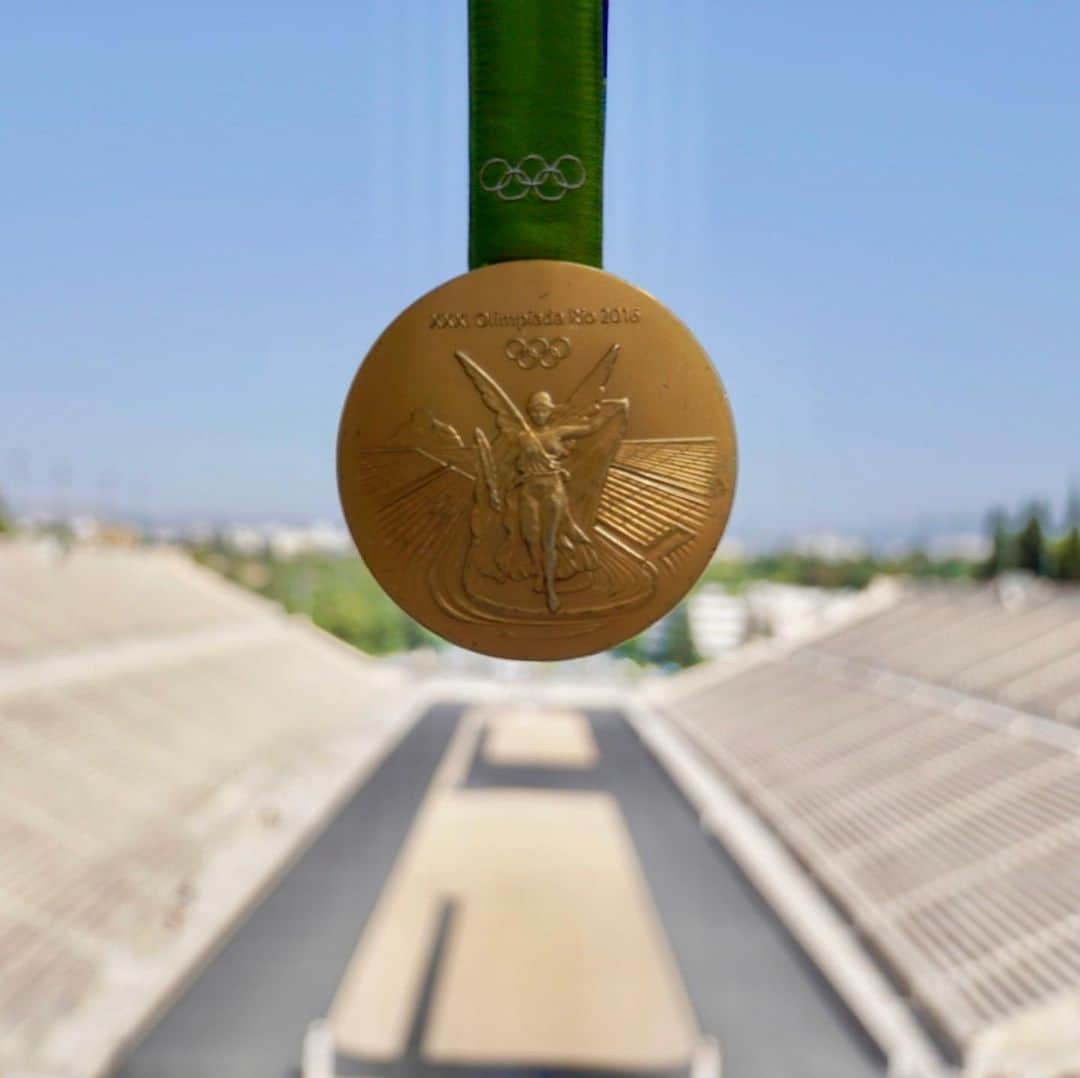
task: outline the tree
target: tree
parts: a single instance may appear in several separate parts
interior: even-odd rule
[[[1038,506],[1032,506],[1029,512],[1027,522],[1017,537],[1016,544],[1016,568],[1028,571],[1040,576],[1048,575],[1049,566],[1041,513]]]
[[[1080,527],[1073,525],[1062,541],[1058,552],[1057,563],[1057,577],[1062,580],[1080,581]]]
[[[1070,485],[1066,500],[1065,523],[1066,529],[1071,530],[1080,528],[1080,488],[1074,483]]]
[[[1,493],[0,495],[0,535],[13,531],[14,527],[13,522],[11,519],[7,505]]]
[[[614,647],[614,654],[621,658],[629,659],[640,665],[649,664],[650,658],[643,636],[640,634]]]
[[[1012,540],[1008,529],[1006,513],[999,507],[990,512],[987,519],[987,528],[991,535],[992,548],[987,561],[980,567],[979,576],[984,579],[992,578],[1009,568],[1012,552]]]
[[[701,661],[701,657],[694,643],[686,603],[682,603],[669,615],[663,657],[667,661],[681,667],[691,666]]]

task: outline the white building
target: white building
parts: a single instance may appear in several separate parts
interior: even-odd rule
[[[723,586],[718,584],[706,584],[689,599],[687,609],[691,635],[698,653],[704,658],[713,658],[738,646],[748,637],[750,629],[750,614],[748,602],[744,597],[730,595]]]

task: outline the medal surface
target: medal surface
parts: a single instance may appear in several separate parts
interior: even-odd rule
[[[736,474],[735,436],[727,397],[709,359],[686,327],[652,296],[603,271],[576,263],[536,260],[501,263],[473,271],[436,288],[402,313],[375,343],[354,379],[343,413],[338,442],[338,483],[348,526],[366,564],[388,594],[418,622],[461,647],[504,658],[552,660],[578,657],[615,645],[639,633],[680,601],[705,568],[723,532],[731,508]]]

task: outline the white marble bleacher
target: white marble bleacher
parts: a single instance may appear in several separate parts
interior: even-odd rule
[[[840,630],[794,645],[759,648],[747,663],[718,663],[673,679],[659,701],[697,748],[773,829],[887,966],[901,988],[961,1057],[986,1032],[1080,988],[1080,732],[1076,727],[1080,669],[1080,592],[1038,584],[1016,596],[991,586],[910,586],[897,602]]]
[[[92,1074],[137,1021],[140,1006],[109,1006],[111,989],[137,996],[144,966],[145,1011],[233,914],[233,894],[203,894],[202,877],[224,850],[243,849],[247,836],[268,850],[234,889],[241,896],[258,887],[254,876],[287,856],[301,829],[388,743],[387,705],[398,684],[397,675],[256,597],[244,593],[172,550],[72,549],[11,542],[0,544],[0,949],[0,1074],[65,1066],[78,1054]]]

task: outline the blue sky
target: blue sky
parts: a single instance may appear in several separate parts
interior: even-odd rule
[[[892,531],[977,520],[992,503],[1016,507],[1031,495],[1061,499],[1070,476],[1080,475],[1080,77],[1080,4],[1049,2],[759,2],[611,0],[605,265],[658,295],[686,320],[712,355],[733,399],[743,459],[732,533],[762,538],[825,528]],[[381,328],[410,300],[466,268],[466,21],[464,1],[73,3],[8,4],[0,48],[0,482],[25,498],[45,497],[67,473],[71,500],[115,499],[160,516],[337,517],[332,458],[339,407],[357,364]]]

